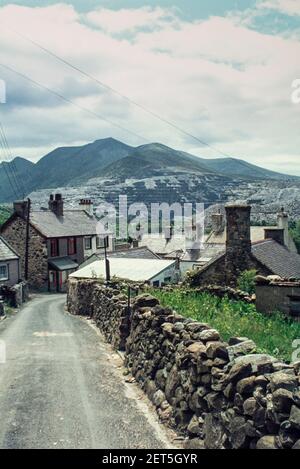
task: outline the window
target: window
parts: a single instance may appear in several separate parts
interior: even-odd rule
[[[51,239],[51,257],[58,257],[59,255],[59,248],[58,239]]]
[[[158,281],[154,281],[153,283],[153,287],[159,287],[160,286],[160,282]]]
[[[96,239],[96,245],[97,249],[101,249],[105,247],[105,239],[103,237],[99,236],[97,236]]]
[[[8,265],[4,264],[6,265],[1,264],[3,265],[0,265],[0,281],[3,280],[1,281],[7,280],[9,279],[8,270]]]
[[[68,241],[68,255],[72,255],[76,254],[76,238],[69,238]]]
[[[92,238],[90,237],[86,237],[84,241],[85,243],[85,250],[91,250],[92,248]]]
[[[170,277],[165,277],[164,280],[165,283],[171,283],[172,278],[169,276]]]

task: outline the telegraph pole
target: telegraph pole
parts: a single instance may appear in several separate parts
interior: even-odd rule
[[[108,236],[104,238],[104,246],[105,260],[106,278],[106,282],[109,282],[111,278],[110,275],[110,264],[109,260],[107,256],[107,249],[109,245],[109,238]]]
[[[31,201],[29,197],[27,200],[27,204],[26,223],[26,230],[25,249],[25,280],[28,281],[29,275],[29,251],[30,231],[30,217]]]

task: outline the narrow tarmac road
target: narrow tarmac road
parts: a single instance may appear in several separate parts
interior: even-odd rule
[[[171,448],[171,443],[149,408],[140,399],[134,385],[126,384],[120,370],[116,364],[108,347],[94,329],[82,319],[71,316],[64,311],[65,295],[41,295],[32,300],[14,317],[0,323],[0,340],[5,341],[7,357],[5,364],[0,364],[0,448],[96,448],[100,449]]]

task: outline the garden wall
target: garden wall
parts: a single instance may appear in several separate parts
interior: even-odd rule
[[[256,348],[252,340],[233,338],[227,343],[222,342],[218,332],[207,325],[182,317],[170,309],[161,307],[156,299],[146,294],[135,299],[130,317],[125,298],[115,286],[108,288],[93,282],[71,280],[68,299],[69,311],[75,314],[86,314],[93,316],[107,339],[116,348],[126,346],[126,365],[153,403],[162,421],[188,437],[187,447],[194,448],[257,448],[262,449],[291,448],[300,449],[300,364],[286,365],[267,355],[250,353]]]

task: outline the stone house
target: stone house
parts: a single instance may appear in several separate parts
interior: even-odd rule
[[[15,285],[19,282],[20,278],[20,265],[19,260],[20,260],[19,256],[15,250],[9,245],[5,239],[0,236],[0,287],[4,285],[10,287]]]
[[[277,275],[284,278],[300,278],[300,255],[290,251],[284,244],[283,229],[280,236],[280,229],[274,230],[270,229],[266,231],[266,239],[253,243],[251,241],[251,232],[250,219],[251,207],[247,205],[228,205],[225,207],[227,220],[226,227],[226,244],[223,251],[216,256],[202,268],[195,272],[191,281],[194,286],[199,285],[217,284],[221,285],[236,286],[237,280],[240,274],[246,270],[255,269],[257,273],[264,276],[273,275]]]
[[[82,262],[94,253],[103,251],[103,239],[97,236],[96,226],[97,221],[88,209],[91,201],[82,201],[81,206],[76,210],[65,210],[63,200],[60,194],[51,195],[48,204],[48,209],[30,210],[29,245],[29,284],[32,289],[43,291],[53,291],[62,292],[66,290],[66,284],[69,274],[75,271]],[[21,279],[25,274],[25,257],[26,223],[28,208],[26,201],[14,202],[14,212],[1,228],[2,237],[20,254],[20,265]],[[113,242],[110,238],[109,250],[113,250]]]
[[[271,313],[275,311],[280,311],[296,320],[300,321],[300,281],[288,281],[283,279],[275,281],[262,278],[260,282],[257,283],[256,288],[256,306],[258,310],[264,313]]]
[[[271,226],[250,226],[250,234],[251,242],[255,243],[267,238],[271,237],[287,247],[289,251],[296,253],[298,252],[294,241],[289,231],[289,218],[283,207],[277,215],[277,225]],[[210,250],[214,247],[220,249],[225,247],[227,238],[226,220],[223,214],[221,211],[210,215],[212,230],[205,240],[205,244]]]

